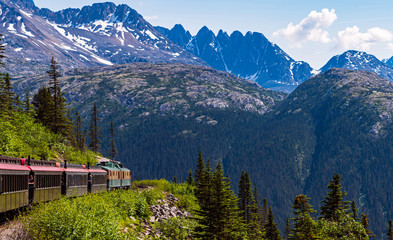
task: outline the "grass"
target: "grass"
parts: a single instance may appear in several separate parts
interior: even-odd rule
[[[195,197],[193,194],[193,187],[184,183],[178,184],[174,184],[164,180],[146,180],[135,182],[135,186],[147,185],[153,187],[142,191],[135,187],[131,190],[115,191],[96,194],[91,194],[76,198],[70,198],[64,197],[58,200],[37,205],[32,210],[20,218],[33,239],[135,239],[143,230],[143,226],[142,222],[146,223],[152,214],[148,206],[157,204],[157,200],[165,198],[166,193],[172,193],[175,197],[179,199],[178,205],[187,211],[192,212],[198,208]],[[196,224],[194,220],[174,218],[160,223],[151,224],[156,231],[161,232],[161,236],[171,240],[173,236],[178,236],[183,239],[190,235]]]

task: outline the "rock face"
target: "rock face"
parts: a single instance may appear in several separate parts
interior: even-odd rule
[[[390,62],[388,61],[385,63],[377,59],[375,56],[362,52],[350,50],[343,53],[343,54],[332,57],[321,69],[322,73],[332,68],[342,68],[352,70],[362,70],[375,73],[384,78],[390,81],[393,81],[393,68],[389,64]]]
[[[159,222],[166,221],[172,218],[191,218],[192,216],[191,214],[183,210],[176,206],[179,200],[171,194],[167,194],[166,198],[158,200],[158,204],[150,206],[150,210],[151,210],[153,214],[148,221],[146,219],[142,222],[140,227],[144,228],[143,229],[143,233],[142,231],[137,239],[148,239],[152,238],[157,239],[161,239],[162,233],[157,229],[152,226],[155,222]],[[135,224],[131,224],[129,227],[132,229],[136,228]],[[130,229],[127,227],[122,230],[126,232]],[[131,219],[135,221],[134,217],[130,217]]]
[[[311,198],[311,204],[318,210],[327,191],[326,187],[335,172],[342,176],[343,190],[348,193],[347,200],[355,200],[361,211],[369,213],[371,228],[380,240],[385,230],[385,224],[393,215],[383,209],[393,209],[393,203],[387,199],[393,198],[393,193],[385,189],[390,189],[393,167],[391,158],[393,135],[393,83],[370,72],[339,69],[331,69],[311,78],[302,84],[282,102],[269,112],[261,122],[261,127],[245,142],[232,146],[231,151],[223,161],[231,176],[240,176],[242,169],[247,169],[254,181],[262,183],[269,202],[275,202],[274,211],[279,222],[284,225],[287,214],[291,211],[291,202],[297,194],[304,193]],[[249,146],[246,151],[244,146]]]
[[[150,206],[150,210],[152,211],[153,215],[154,216],[151,216],[149,221],[152,223],[159,221],[159,222],[167,220],[170,218],[176,217],[183,218],[188,217],[192,217],[192,215],[185,211],[183,211],[175,205],[178,201],[180,201],[171,194],[167,194],[169,195],[163,200],[159,200],[157,205]]]
[[[49,63],[50,57],[54,56],[59,62],[63,69],[109,65],[136,62],[178,62],[201,65],[205,64],[204,62],[170,41],[153,27],[139,14],[133,9],[126,5],[116,5],[112,3],[98,3],[78,9],[69,9],[53,12],[48,9],[38,9],[32,1],[18,1],[0,0],[0,15],[1,19],[0,31],[4,36],[4,42],[6,46],[7,63],[5,68],[13,75],[29,75],[42,72]]]
[[[176,25],[170,30],[159,27],[160,31],[171,40],[191,53],[207,62],[210,66],[218,70],[226,71],[247,79],[253,80],[265,87],[278,90],[291,91],[302,82],[312,76],[312,69],[307,63],[294,60],[280,48],[276,45],[270,42],[263,34],[255,32],[248,32],[245,36],[237,30],[230,35],[220,29],[217,36],[205,26],[193,37],[180,25]]]

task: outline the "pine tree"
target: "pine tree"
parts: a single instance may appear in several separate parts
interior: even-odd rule
[[[111,120],[111,126],[110,130],[111,138],[111,144],[110,157],[113,161],[114,160],[116,155],[118,154],[118,150],[117,150],[114,138],[115,133],[114,130],[113,123]]]
[[[38,90],[37,94],[34,95],[32,104],[33,104],[35,112],[35,117],[37,121],[41,123],[45,126],[49,127],[51,123],[51,112],[50,112],[53,106],[53,100],[50,92],[49,89],[44,86]]]
[[[243,226],[242,221],[238,213],[239,210],[238,205],[238,200],[230,188],[230,182],[228,178],[224,177],[222,166],[221,162],[218,162],[217,166],[214,173],[212,183],[212,207],[211,216],[215,221],[214,228],[214,235],[216,239],[240,239],[245,233]]]
[[[268,206],[268,202],[266,198],[264,198],[262,203],[261,214],[261,228],[264,229],[265,229],[265,227],[267,223],[268,215],[268,211],[269,207]]]
[[[370,239],[371,238],[372,238],[376,236],[368,227],[369,225],[369,219],[367,214],[362,213],[361,220],[361,222],[363,226],[366,231],[366,232]]]
[[[289,239],[298,240],[304,240],[319,239],[318,233],[316,228],[316,224],[314,219],[309,215],[316,212],[308,202],[310,198],[307,198],[307,196],[302,194],[297,196],[294,201],[293,207],[295,216],[296,217],[292,219],[293,223],[293,228],[292,232],[289,236]]]
[[[86,139],[85,140],[86,131],[83,131],[82,120],[82,119],[79,113],[77,112],[75,112],[75,118],[73,134],[73,146],[79,150],[83,152],[85,151],[85,147]]]
[[[201,151],[200,150],[198,158],[197,167],[195,171],[195,176],[196,184],[195,195],[198,201],[200,208],[197,212],[197,218],[196,218],[200,225],[196,229],[196,236],[202,239],[214,239],[214,220],[211,216],[212,212],[212,208],[211,201],[212,200],[211,193],[211,185],[212,177],[210,165],[209,160],[206,168],[204,163]]]
[[[192,170],[189,170],[189,174],[187,180],[187,184],[191,186],[194,185],[194,180],[192,174]]]
[[[205,172],[205,167],[203,158],[202,153],[200,150],[199,153],[197,163],[197,168],[195,172],[195,180],[197,184],[200,184],[204,176]]]
[[[94,102],[91,118],[91,122],[89,132],[90,141],[89,146],[91,150],[95,152],[99,152],[101,148],[100,146],[101,140],[100,142],[100,137],[102,137],[100,134],[101,131],[98,125],[99,121],[101,120],[98,116],[97,105],[96,107],[96,102]]]
[[[358,209],[354,200],[353,202],[352,200],[351,205],[351,210],[352,218],[356,221],[357,221],[358,215],[357,210],[358,212]]]
[[[267,219],[267,223],[265,229],[265,239],[272,240],[280,240],[282,239],[280,235],[280,233],[277,227],[277,225],[274,221],[274,216],[271,208],[270,206]]]
[[[392,220],[389,220],[388,224],[387,239],[389,240],[393,240],[393,225]]]
[[[67,111],[66,107],[67,105],[66,100],[62,93],[60,84],[58,68],[59,68],[57,63],[53,56],[51,60],[50,68],[47,72],[50,78],[49,83],[49,89],[51,93],[53,101],[51,112],[51,123],[50,127],[53,132],[61,134],[64,136],[70,136],[71,127],[71,122],[67,115]]]
[[[240,177],[238,188],[239,190],[238,196],[239,200],[239,208],[241,212],[242,210],[242,214],[244,214],[246,206],[245,197],[245,191],[244,174],[245,174],[243,170]]]
[[[338,221],[339,217],[340,211],[345,211],[348,203],[347,201],[343,201],[343,198],[346,194],[346,192],[342,192],[341,189],[342,189],[341,182],[341,177],[336,172],[333,176],[333,178],[329,183],[327,187],[329,189],[328,196],[324,196],[325,200],[322,201],[323,205],[321,207],[321,218],[323,218],[329,221]]]
[[[288,217],[287,217],[285,226],[284,231],[284,238],[285,240],[289,239],[289,234],[290,236],[291,230],[290,221]]]

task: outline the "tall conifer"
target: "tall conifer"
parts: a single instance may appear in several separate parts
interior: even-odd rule
[[[101,131],[98,125],[101,119],[98,116],[98,112],[96,104],[96,102],[94,102],[92,111],[91,120],[89,131],[88,136],[89,134],[90,141],[89,146],[91,150],[95,152],[99,152],[101,148],[100,144],[101,144],[100,136],[101,137],[102,137],[100,133],[101,133]]]
[[[289,239],[289,236],[291,232],[291,227],[289,218],[287,216],[286,223],[284,229],[283,235],[284,234],[283,238],[286,240]]]
[[[111,123],[110,131],[111,137],[111,144],[110,157],[113,161],[114,160],[116,155],[118,154],[118,150],[117,150],[114,138],[115,134],[112,120]]]
[[[362,213],[361,220],[361,222],[363,226],[366,231],[366,232],[370,239],[371,238],[372,238],[376,236],[368,227],[369,227],[369,219],[367,214]]]
[[[272,240],[281,240],[280,232],[277,227],[277,225],[274,221],[274,216],[271,207],[270,207],[268,212],[267,223],[265,229],[265,239]]]
[[[32,103],[34,107],[35,117],[37,121],[41,123],[45,126],[50,127],[52,119],[51,116],[51,110],[53,106],[53,100],[49,89],[44,86],[42,86],[34,96],[33,99]]]
[[[67,111],[66,107],[67,105],[66,100],[61,90],[61,84],[59,78],[60,74],[59,73],[59,68],[58,63],[54,60],[53,56],[51,60],[50,68],[47,72],[50,78],[49,83],[49,89],[52,95],[53,103],[50,113],[51,113],[51,122],[50,127],[53,132],[61,134],[64,136],[69,136],[72,128],[71,125],[71,120],[67,116]]]
[[[86,138],[85,140],[86,131],[83,131],[83,128],[82,119],[79,113],[77,112],[75,112],[75,118],[73,134],[73,145],[79,150],[83,152],[85,150]]]
[[[305,240],[320,239],[316,228],[316,224],[314,219],[309,215],[316,212],[308,202],[310,198],[303,194],[297,196],[294,201],[293,207],[295,216],[292,220],[293,220],[293,229],[290,235],[289,239],[298,240]]]
[[[333,178],[329,183],[327,187],[329,189],[328,196],[324,196],[325,200],[322,201],[321,212],[321,218],[324,218],[329,221],[338,221],[340,213],[340,211],[342,211],[346,210],[348,202],[347,201],[343,201],[343,199],[346,194],[347,193],[340,190],[342,189],[341,182],[341,178],[339,174],[335,173],[333,176]]]

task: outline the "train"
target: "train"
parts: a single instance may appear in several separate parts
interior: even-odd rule
[[[6,157],[0,155],[0,215],[11,211],[30,206],[37,203],[51,201],[59,198],[62,196],[73,196],[77,197],[90,193],[96,193],[118,189],[129,189],[132,185],[132,172],[123,166],[120,162],[114,161],[101,162],[95,166],[70,164],[65,161],[62,163],[51,161],[44,161],[31,159]]]

